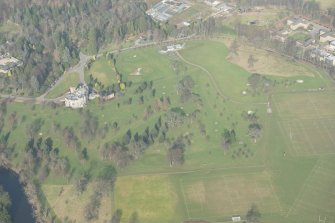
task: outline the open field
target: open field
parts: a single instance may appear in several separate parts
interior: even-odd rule
[[[77,87],[77,86],[80,82],[78,73],[66,73],[64,74],[64,78],[47,96],[47,98],[56,98],[61,96],[68,92],[70,87]]]
[[[335,181],[335,174],[334,176],[335,164],[334,159],[329,158],[320,158],[320,162],[316,165],[311,173],[307,179],[302,190],[288,214],[292,219],[296,219],[296,222],[307,222],[305,223],[314,222],[335,222],[335,189],[334,185]]]
[[[292,154],[295,155],[312,155],[335,154],[335,142],[333,136],[335,133],[334,123],[335,125],[335,113],[333,101],[334,93],[326,92],[320,93],[293,94],[289,97],[282,95],[275,96],[274,102],[281,118],[280,123],[282,130],[286,137],[290,145]]]
[[[107,86],[109,86],[116,82],[116,73],[115,69],[111,60],[109,60],[109,61],[104,58],[100,58],[100,59],[92,63],[90,70],[86,71],[85,74],[85,79],[87,83],[89,80],[89,75],[92,74],[93,78],[95,78],[104,85]]]
[[[8,21],[6,22],[1,25],[0,26],[0,33],[16,33],[20,32],[21,28],[19,25],[10,21]]]
[[[248,12],[228,17],[228,19],[224,21],[227,25],[232,26],[236,21],[240,21],[243,24],[248,24],[253,21],[257,22],[256,26],[269,26],[269,25],[274,23],[278,18],[279,14],[284,11],[284,10],[273,8],[267,8],[267,9],[259,11],[260,12]]]
[[[178,222],[180,211],[177,210],[178,198],[173,185],[167,176],[134,176],[132,177],[120,177],[116,185],[115,194],[115,204],[117,208],[121,208],[123,211],[123,222],[128,222],[130,217],[133,212],[137,212],[140,222],[151,223],[162,222],[171,223]]]
[[[243,215],[249,210],[252,204],[256,204],[262,213],[278,212],[281,208],[272,186],[269,176],[265,173],[255,173],[247,175],[213,176],[208,178],[206,177],[185,181],[181,180],[181,187],[185,194],[185,203],[189,219],[206,219],[220,216],[223,217],[228,217],[234,215],[234,214]]]
[[[67,219],[71,221],[80,222],[86,222],[84,215],[85,207],[89,201],[90,197],[93,193],[93,185],[89,185],[86,191],[82,194],[78,195],[75,190],[73,185],[43,185],[42,189],[50,205],[59,219],[63,220]],[[95,223],[107,221],[111,219],[112,215],[112,196],[104,196],[101,201],[101,205],[99,209],[99,219],[97,220],[89,221]]]
[[[250,72],[273,76],[278,77],[297,77],[302,76],[311,77],[315,77],[319,75],[318,71],[314,68],[308,65],[304,65],[300,63],[296,63],[289,59],[281,56],[277,54],[253,47],[245,43],[239,43],[238,56],[232,56],[228,58],[228,60],[242,67]],[[256,60],[253,67],[250,67],[248,63],[248,59],[250,55],[254,56]],[[224,43],[229,46],[232,42],[232,39],[223,39]],[[285,64],[285,66],[282,65]]]

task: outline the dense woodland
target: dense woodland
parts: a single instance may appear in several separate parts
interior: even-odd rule
[[[29,0],[7,1],[0,0],[0,24],[6,24],[9,20],[12,27],[17,25],[18,32],[0,33],[0,43],[3,52],[9,52],[14,56],[22,60],[25,64],[16,70],[12,78],[2,79],[0,85],[2,89],[5,86],[12,86],[14,90],[22,90],[31,94],[36,94],[43,91],[69,67],[77,62],[79,57],[79,50],[93,54],[97,53],[100,47],[107,43],[118,43],[130,35],[143,32],[147,30],[155,30],[154,23],[145,13],[147,9],[147,5],[142,1],[100,0],[80,1],[81,0],[59,1],[41,1]]]

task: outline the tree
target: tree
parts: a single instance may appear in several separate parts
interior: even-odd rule
[[[85,191],[89,182],[89,175],[86,173],[85,173],[81,175],[79,179],[75,182],[75,188],[77,192],[81,194],[81,193]]]
[[[177,94],[179,95],[182,102],[186,102],[190,99],[192,98],[192,90],[194,86],[195,83],[191,76],[187,75],[177,84]]]
[[[182,138],[180,137],[175,141],[174,141],[172,145],[169,149],[168,152],[168,159],[171,167],[172,166],[179,166],[183,164],[185,160],[184,161],[184,157],[185,143],[184,143]]]
[[[129,223],[139,223],[138,214],[137,212],[133,212],[130,218]]]
[[[231,130],[225,129],[223,134],[221,135],[223,136],[222,145],[225,150],[228,150],[233,143],[236,142],[236,134],[234,129]]]
[[[111,165],[107,165],[109,166],[104,167],[100,173],[98,177],[98,185],[99,191],[103,191],[107,192],[111,191],[114,187],[114,183],[116,182],[117,174],[116,169]]]
[[[254,63],[257,62],[256,58],[251,54],[250,54],[248,59],[248,63],[249,67],[254,67]]]
[[[99,192],[95,192],[91,197],[89,203],[85,206],[84,211],[84,216],[87,221],[92,221],[90,220],[98,219],[99,215],[99,208],[101,204],[101,202],[102,194]]]
[[[229,51],[231,55],[237,56],[238,54],[239,45],[236,39],[234,39],[234,40],[231,44],[229,48]]]
[[[261,215],[256,205],[252,205],[251,209],[247,212],[246,219],[247,219],[247,223],[259,223],[260,221]]]
[[[262,76],[260,74],[254,73],[248,78],[248,83],[249,83],[251,88],[255,91],[256,91],[260,84],[262,79]]]
[[[262,126],[260,124],[256,123],[251,123],[253,124],[250,124],[248,128],[249,130],[249,135],[254,141],[256,143],[258,138],[260,137],[261,133]]]
[[[112,218],[110,222],[111,223],[120,223],[121,221],[122,214],[122,210],[121,209],[117,209],[113,214]]]
[[[90,29],[88,36],[89,43],[88,44],[88,50],[92,53],[96,54],[98,51],[98,32],[96,28],[91,28],[93,29]]]
[[[11,218],[9,212],[9,210],[12,204],[11,201],[9,194],[0,186],[0,223],[9,223],[11,222]]]
[[[40,88],[40,84],[37,78],[35,77],[37,76],[32,76],[30,80],[30,85],[34,93],[38,92]]]

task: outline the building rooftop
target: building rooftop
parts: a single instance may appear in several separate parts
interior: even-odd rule
[[[87,96],[89,92],[89,90],[87,86],[85,85],[83,85],[74,90],[70,90],[70,91],[66,96],[65,98],[68,100],[76,100],[81,99],[85,97],[87,97]]]

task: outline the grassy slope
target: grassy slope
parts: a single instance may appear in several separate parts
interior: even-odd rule
[[[64,94],[68,91],[70,87],[76,87],[79,83],[79,77],[78,73],[65,73],[64,76],[64,78],[61,83],[54,88],[47,96],[47,98],[56,98],[63,95]]]
[[[85,80],[88,81],[89,81],[89,75],[92,74],[93,78],[97,78],[103,85],[108,86],[113,85],[111,84],[116,83],[116,73],[111,61],[106,60],[105,58],[102,58],[97,61],[93,63],[90,69],[90,70],[85,72]]]

